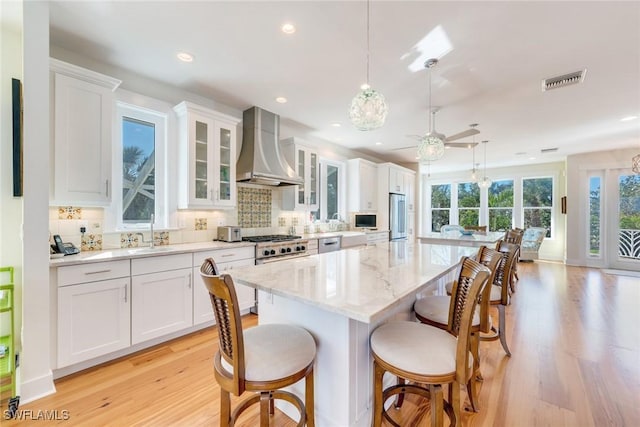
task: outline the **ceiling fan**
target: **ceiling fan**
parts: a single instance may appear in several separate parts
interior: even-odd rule
[[[439,109],[431,107],[431,69],[438,63],[438,59],[432,58],[425,61],[425,67],[429,72],[429,111],[430,115],[429,126],[429,132],[423,136],[417,135],[408,135],[408,137],[419,140],[417,148],[419,162],[428,162],[440,159],[444,153],[444,147],[469,148],[474,147],[477,143],[454,143],[453,141],[480,133],[476,128],[477,124],[470,125],[470,129],[463,131],[447,137],[443,134],[439,133],[435,130],[435,116]],[[403,147],[396,150],[400,150],[414,147]]]

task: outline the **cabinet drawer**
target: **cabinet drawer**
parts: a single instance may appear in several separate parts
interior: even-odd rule
[[[255,259],[255,247],[250,246],[248,247],[243,247],[197,252],[193,254],[193,266],[200,267],[204,261],[206,259],[210,257],[218,264],[248,259]]]
[[[318,239],[312,239],[308,240],[307,250],[317,250],[318,248]]]
[[[118,261],[112,261],[69,266],[58,267],[57,272],[58,287],[82,283],[125,277],[130,275],[130,260],[120,260]]]
[[[192,253],[185,253],[187,254],[182,254],[158,256],[136,259],[131,259],[131,272],[132,276],[159,272],[185,268],[190,268],[192,265]]]

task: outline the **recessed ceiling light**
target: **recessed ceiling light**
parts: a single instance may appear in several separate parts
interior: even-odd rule
[[[275,101],[282,104],[287,103],[287,98],[283,97],[278,97],[274,100],[277,100]]]
[[[283,33],[287,34],[291,34],[295,33],[296,29],[294,25],[290,23],[286,23],[282,25],[281,29]]]
[[[630,121],[638,118],[638,116],[632,115],[633,116],[628,116],[621,119],[620,120],[621,122]]]
[[[537,158],[535,157],[530,157],[527,159],[531,160],[535,160]]]
[[[374,144],[378,146],[382,145],[382,142],[377,142]]]
[[[333,127],[341,127],[341,123],[337,122],[335,122],[330,125]]]
[[[185,62],[193,62],[194,58],[195,57],[191,54],[186,52],[178,52],[177,54],[177,58],[182,61]]]

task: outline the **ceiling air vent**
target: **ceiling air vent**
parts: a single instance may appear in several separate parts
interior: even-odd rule
[[[541,154],[552,153],[558,151],[558,150],[557,146],[556,148],[552,148],[542,149],[540,150]]]
[[[587,71],[588,70],[584,69],[579,71],[555,77],[544,79],[542,82],[542,92],[563,87],[575,84],[582,83],[584,80]]]

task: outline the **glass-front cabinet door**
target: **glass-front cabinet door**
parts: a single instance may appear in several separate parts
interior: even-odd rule
[[[298,176],[304,179],[306,181],[302,184],[298,185],[297,198],[297,205],[302,206],[307,205],[306,184],[307,180],[306,175],[307,170],[305,166],[306,166],[306,149],[298,149],[296,158],[297,164],[297,170]]]
[[[180,139],[179,158],[178,206],[182,209],[197,208],[233,208],[236,204],[235,162],[236,158],[236,127],[241,120],[188,102],[184,102],[174,107],[179,119],[179,135]]]
[[[309,152],[309,190],[308,201],[309,205],[314,206],[314,207],[318,205],[318,190],[319,186],[318,179],[318,155],[314,152]]]
[[[217,167],[216,176],[218,180],[216,187],[215,202],[216,206],[227,206],[232,207],[236,205],[235,156],[235,125],[221,122],[216,122],[216,134],[219,140],[216,165]]]

